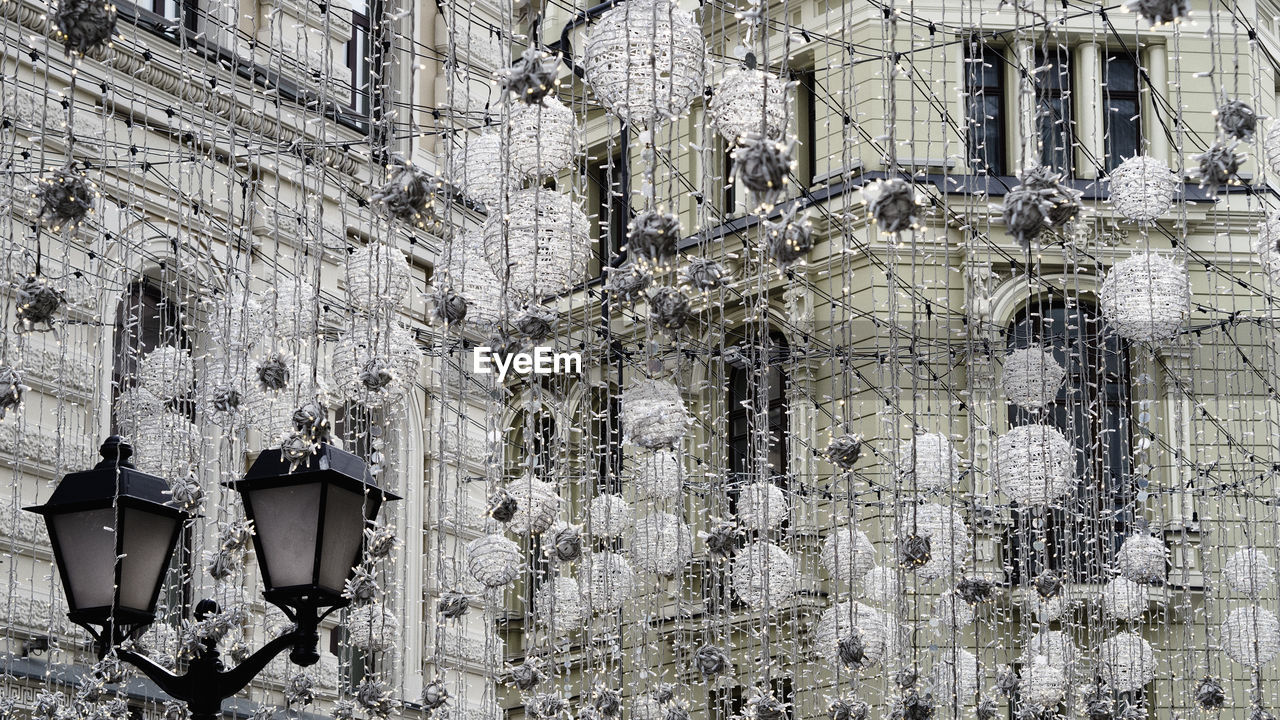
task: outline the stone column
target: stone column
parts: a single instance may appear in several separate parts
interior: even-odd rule
[[[1105,140],[1104,99],[1101,86],[1104,71],[1099,44],[1091,42],[1080,44],[1076,49],[1072,74],[1073,94],[1072,108],[1078,124],[1076,136],[1082,146],[1076,149],[1075,176],[1083,178],[1095,178],[1099,172],[1094,163],[1100,162],[1105,156]]]

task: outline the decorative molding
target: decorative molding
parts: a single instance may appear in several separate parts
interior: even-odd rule
[[[0,422],[0,465],[30,464],[52,476],[69,468],[84,468],[93,464],[95,452],[84,440],[76,441],[69,437],[59,437],[58,433],[45,430],[29,423],[24,426],[11,422]]]

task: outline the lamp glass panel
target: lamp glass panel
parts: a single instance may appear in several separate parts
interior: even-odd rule
[[[341,489],[330,485],[325,511],[323,550],[320,567],[319,584],[328,590],[341,591],[357,560],[362,545],[366,514],[366,499],[363,494]]]
[[[123,553],[119,602],[122,607],[145,612],[151,611],[151,603],[164,579],[172,549],[178,519],[135,508],[124,508],[121,528]]]
[[[269,589],[314,584],[312,575],[316,558],[316,546],[321,486],[320,482],[252,490],[246,493],[253,515],[254,526],[262,552],[264,578]]]
[[[74,609],[105,607],[113,605],[115,578],[115,514],[113,508],[97,509],[46,516],[51,535],[55,537],[60,554],[58,561],[62,564],[66,579],[70,605]]]

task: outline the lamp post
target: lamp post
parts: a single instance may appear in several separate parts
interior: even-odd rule
[[[341,589],[363,558],[365,527],[375,518],[382,502],[400,498],[376,486],[364,462],[354,455],[320,442],[302,457],[287,458],[280,449],[263,451],[243,479],[225,483],[240,493],[248,519],[255,523],[254,545],[263,574],[265,599],[281,608],[295,624],[294,629],[274,639],[230,670],[225,669],[214,641],[208,639],[180,676],[119,643],[140,634],[154,619],[156,603],[183,524],[194,517],[172,506],[166,481],[138,470],[131,464],[132,447],[115,435],[101,446],[102,460],[93,469],[66,475],[46,504],[25,509],[44,516],[54,557],[68,599],[70,619],[90,631],[100,656],[115,646],[117,657],[137,667],[171,697],[186,702],[194,720],[212,720],[221,714],[221,702],[242,690],[273,658],[288,648],[292,662],[306,667],[318,662],[318,625],[323,618],[347,604]],[[206,599],[197,604],[194,617],[200,621],[219,611],[215,602]]]

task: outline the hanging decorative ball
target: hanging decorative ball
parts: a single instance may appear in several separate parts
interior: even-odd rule
[[[131,387],[124,390],[115,398],[113,416],[121,433],[127,437],[138,437],[138,433],[142,423],[145,419],[158,414],[164,411],[165,402],[147,390],[137,387]]]
[[[580,531],[577,527],[563,522],[557,522],[550,529],[544,542],[546,555],[553,562],[570,563],[575,561],[581,557],[583,543]]]
[[[514,319],[513,326],[519,334],[535,342],[540,342],[552,334],[557,316],[555,310],[544,305],[534,303],[525,307]]]
[[[981,672],[974,654],[963,648],[945,647],[941,652],[934,663],[931,675],[934,697],[946,705],[955,703],[964,704],[974,699],[981,684]]]
[[[1258,117],[1252,108],[1244,102],[1238,99],[1234,99],[1226,102],[1215,111],[1218,126],[1227,137],[1247,142],[1252,140],[1257,129]]]
[[[1144,532],[1139,532],[1127,538],[1116,556],[1116,565],[1121,575],[1134,582],[1158,585],[1163,584],[1167,575],[1168,549],[1161,540]]]
[[[878,180],[870,184],[864,191],[868,214],[883,233],[890,234],[907,231],[919,225],[921,210],[914,186],[898,178],[884,180]]]
[[[471,599],[467,594],[454,590],[444,591],[437,603],[437,611],[444,619],[455,620],[460,619],[468,613],[471,605]]]
[[[630,537],[629,550],[636,569],[642,572],[654,573],[663,577],[673,577],[680,572],[692,557],[692,542],[690,530],[684,522],[675,516],[665,512],[655,512],[636,519]]]
[[[164,401],[185,396],[189,393],[195,377],[194,363],[188,350],[171,346],[159,346],[143,355],[138,361],[137,380],[138,386]]]
[[[524,560],[519,545],[501,535],[491,534],[471,541],[467,546],[468,562],[468,570],[472,577],[487,588],[499,588],[508,585],[520,575]]]
[[[1131,621],[1139,619],[1146,611],[1149,601],[1148,591],[1145,585],[1138,584],[1126,577],[1122,576],[1113,579],[1106,584],[1101,592],[1102,606],[1107,615],[1118,620]]]
[[[722,287],[729,278],[728,272],[719,262],[703,258],[695,258],[690,260],[684,271],[684,280],[691,286],[700,291],[705,292]]]
[[[581,626],[582,621],[587,615],[587,609],[583,604],[578,583],[570,577],[557,576],[543,583],[534,594],[533,607],[535,608],[534,617],[539,623],[548,627],[554,635],[562,636]]]
[[[648,453],[642,453],[636,458],[635,477],[636,496],[641,499],[655,498],[662,499],[676,498],[680,493],[682,485],[682,469],[680,459],[677,454],[669,450],[656,450]]]
[[[423,707],[429,714],[432,711],[440,709],[446,705],[450,696],[446,686],[443,681],[439,679],[435,679],[425,684],[420,697]]]
[[[85,54],[110,43],[116,29],[117,19],[116,6],[107,0],[60,0],[54,14],[54,22],[59,37],[63,43],[67,53],[74,52]]]
[[[620,418],[628,442],[647,449],[674,448],[685,435],[691,421],[678,388],[668,381],[648,379],[636,382],[622,392]]]
[[[1102,642],[1099,647],[1099,669],[1102,679],[1116,692],[1138,692],[1155,679],[1156,665],[1156,655],[1151,645],[1136,632],[1121,632]]]
[[[1053,598],[1059,596],[1063,589],[1063,582],[1061,576],[1049,570],[1045,570],[1035,577],[1032,584],[1041,598]]]
[[[1103,314],[1109,326],[1127,340],[1152,342],[1170,339],[1182,326],[1191,315],[1191,299],[1188,274],[1184,267],[1165,256],[1152,252],[1139,252],[1115,265],[1103,281],[1100,291],[1100,301]]]
[[[368,652],[383,652],[393,647],[400,633],[400,628],[396,613],[381,603],[375,602],[350,610],[345,624],[349,641],[352,646]]]
[[[833,437],[825,450],[824,454],[832,464],[845,471],[851,470],[860,458],[863,445],[862,435],[848,434]]]
[[[1038,621],[1045,623],[1056,621],[1061,619],[1071,607],[1070,601],[1062,594],[1051,597],[1045,597],[1037,595],[1028,599],[1027,605],[1030,612],[1034,614]]]
[[[743,138],[732,152],[732,166],[735,180],[752,193],[758,207],[770,208],[781,196],[788,182],[788,176],[794,163],[791,144],[765,137],[758,134],[752,134]]]
[[[652,275],[630,261],[620,266],[607,269],[607,278],[604,289],[610,300],[614,302],[632,305],[646,297],[645,291],[652,285]]]
[[[560,510],[561,500],[553,484],[542,481],[529,473],[522,477],[508,482],[505,491],[517,501],[517,510],[507,524],[508,531],[521,536],[536,535],[546,532],[553,524]]]
[[[693,312],[689,299],[678,288],[668,287],[662,287],[651,293],[648,300],[650,311],[650,318],[655,326],[671,334],[676,334],[686,326]]]
[[[960,457],[948,438],[940,433],[916,433],[913,438],[903,441],[900,450],[904,470],[902,474],[904,483],[911,484],[914,479],[914,488],[921,491],[937,490],[942,491],[953,489],[961,476]]]
[[[509,93],[521,102],[533,105],[540,104],[556,89],[558,71],[560,60],[559,56],[543,52],[531,45],[511,67],[497,73],[499,83],[503,90]]]
[[[993,598],[994,584],[991,580],[985,578],[968,576],[956,584],[955,593],[968,604],[975,605],[989,601]]]
[[[485,254],[495,275],[501,280],[506,280],[509,292],[520,299],[534,301],[564,292],[583,277],[591,254],[588,219],[573,198],[566,194],[538,187],[511,193],[506,213],[492,213],[484,226]]]
[[[834,530],[824,541],[821,547],[819,559],[821,565],[839,584],[846,585],[862,579],[875,565],[875,549],[865,532],[857,529],[855,524],[850,522]]]
[[[795,593],[797,579],[795,563],[785,550],[771,542],[758,541],[748,545],[736,555],[732,565],[731,584],[736,596],[747,605],[757,609],[785,602]]]
[[[788,518],[790,511],[789,504],[781,488],[769,481],[758,481],[741,488],[737,502],[736,512],[739,525],[749,531],[766,531],[776,529]]]
[[[1110,202],[1121,216],[1131,221],[1148,222],[1158,219],[1172,207],[1177,187],[1177,178],[1164,161],[1147,156],[1135,156],[1124,161],[1110,173]]]
[[[20,373],[13,367],[5,365],[0,367],[0,420],[5,419],[7,413],[11,410],[15,410],[21,406],[25,392],[29,389],[22,381]]]
[[[1078,649],[1067,634],[1058,630],[1041,630],[1030,637],[1026,648],[1020,656],[1021,662],[1029,667],[1039,657],[1043,657],[1050,665],[1060,668],[1069,673],[1074,666],[1079,662],[1080,654]]]
[[[842,601],[825,610],[820,617],[815,629],[815,646],[820,656],[834,668],[845,667],[855,671],[863,671],[880,663],[886,653],[890,629],[883,615],[872,607],[859,602]],[[839,651],[840,640],[849,636],[855,632],[859,635],[862,646],[862,661],[848,666],[841,658]]]
[[[1273,286],[1280,289],[1280,215],[1272,214],[1260,222],[1254,244],[1254,249],[1260,264],[1269,277]],[[1275,125],[1280,128],[1280,120]]]
[[[1280,621],[1273,612],[1258,606],[1247,606],[1232,611],[1221,625],[1221,639],[1224,651],[1230,659],[1243,665],[1258,668],[1270,662],[1280,651]]]
[[[141,471],[162,477],[172,484],[185,480],[195,471],[203,441],[202,431],[185,416],[171,411],[163,411],[155,414],[138,418],[136,425],[137,430],[132,439],[135,452],[133,459],[136,466]]]
[[[447,327],[461,325],[468,316],[469,312],[469,303],[463,295],[451,288],[440,288],[428,294],[426,298],[428,323]]]
[[[1016,239],[1023,248],[1029,250],[1032,242],[1049,226],[1049,217],[1054,209],[1054,194],[1052,190],[1022,182],[1009,190],[1003,201],[1003,217],[1008,233]]]
[[[1125,0],[1124,7],[1129,11],[1137,14],[1149,22],[1151,27],[1174,22],[1187,17],[1190,11],[1190,4],[1188,0]]]
[[[64,294],[46,279],[33,273],[17,287],[15,314],[18,332],[53,330],[52,321],[64,302]]]
[[[264,321],[269,330],[269,336],[285,341],[308,338],[318,334],[318,298],[314,288],[305,286],[300,279],[278,278],[276,283],[269,290],[260,307]]]
[[[289,385],[291,377],[290,363],[283,355],[277,353],[261,358],[254,368],[254,376],[260,389],[270,392],[279,392],[285,390]]]
[[[425,170],[410,163],[401,161],[387,182],[370,195],[371,204],[381,207],[388,216],[406,224],[432,232],[439,232],[443,224],[436,204],[444,194],[444,186],[441,181]]]
[[[785,270],[797,263],[803,261],[815,244],[815,240],[812,229],[812,224],[807,218],[797,217],[791,213],[787,213],[778,221],[766,221],[763,225],[763,233],[766,256],[781,270]]]
[[[896,568],[885,566],[877,566],[870,569],[862,578],[861,582],[863,594],[868,601],[883,605],[894,602],[899,598],[899,586],[898,573]]]
[[[1206,711],[1219,711],[1226,705],[1226,697],[1222,682],[1218,679],[1210,676],[1204,678],[1197,687],[1194,694],[1195,703]]]
[[[954,631],[972,626],[975,620],[975,612],[973,606],[963,600],[955,592],[940,594],[933,604],[933,617],[944,627]]]
[[[655,209],[650,209],[636,215],[629,224],[626,249],[633,261],[646,269],[659,272],[669,268],[677,255],[678,245],[682,237],[682,231],[678,216]]]
[[[396,321],[379,324],[357,318],[352,328],[338,339],[332,356],[331,371],[338,392],[347,400],[373,408],[387,407],[398,402],[417,379],[421,356],[418,346],[409,330]]]
[[[204,316],[206,334],[215,346],[223,349],[230,358],[240,354],[246,354],[267,335],[265,323],[267,316],[261,303],[243,287],[228,291],[218,292],[210,299],[202,301],[201,306]]]
[[[1075,483],[1075,449],[1057,428],[1046,425],[1032,424],[1015,427],[1002,435],[996,440],[994,473],[1002,490],[1009,498],[1023,506],[1042,506],[1060,499],[1071,492]]]
[[[1192,175],[1199,179],[1199,186],[1208,190],[1209,196],[1216,196],[1222,186],[1238,183],[1237,174],[1245,159],[1244,155],[1238,152],[1238,141],[1229,141],[1218,139],[1206,151],[1193,157]]]
[[[521,692],[526,692],[534,688],[546,678],[545,674],[535,660],[526,659],[523,663],[511,669],[511,681]]]
[[[603,494],[594,498],[589,505],[588,511],[589,521],[588,525],[590,533],[594,538],[605,539],[618,537],[625,533],[632,526],[634,519],[633,509],[629,503],[619,495],[613,494]]]
[[[900,510],[897,520],[898,536],[904,538],[915,536],[929,539],[929,559],[913,569],[916,577],[925,582],[946,578],[958,579],[973,548],[973,543],[967,527],[959,513],[952,509],[935,503],[927,503],[922,505],[905,507]]]
[[[1048,710],[1054,708],[1065,699],[1068,687],[1067,676],[1061,668],[1050,663],[1046,656],[1037,656],[1030,665],[1023,670],[1019,686],[1019,697],[1023,702],[1043,710]]]
[[[737,67],[727,72],[716,86],[707,107],[707,113],[712,125],[726,141],[733,143],[750,134],[761,134],[773,140],[781,140],[785,133],[788,113],[787,84],[777,76],[755,68]]]
[[[36,193],[40,204],[39,217],[50,230],[56,231],[76,228],[92,210],[97,191],[83,172],[67,167],[56,171],[50,175],[37,181]],[[73,5],[101,3],[101,0],[64,0],[64,5],[69,2]]]
[[[363,310],[397,309],[408,295],[411,285],[411,277],[407,258],[403,252],[384,241],[375,240],[349,253],[346,265],[346,289],[348,298],[354,306]]]
[[[1236,592],[1255,598],[1263,594],[1275,581],[1276,571],[1263,551],[1252,547],[1244,547],[1234,552],[1227,560],[1222,570],[1225,581]]]
[[[1042,408],[1054,401],[1065,382],[1067,370],[1057,362],[1052,351],[1034,345],[1029,347],[1010,351],[1004,358],[1001,380],[1002,389],[1007,400],[1023,408]]]
[[[568,704],[561,696],[547,693],[534,696],[528,703],[527,710],[534,720],[560,720],[568,711]]]
[[[465,141],[453,147],[447,157],[448,177],[453,186],[470,198],[486,207],[499,205],[504,198],[519,191],[521,180],[507,160],[501,137],[495,132],[487,131],[477,135],[468,137]]]
[[[831,704],[828,710],[828,720],[868,720],[870,708],[866,702],[849,697],[835,699]]]
[[[507,146],[511,172],[521,177],[538,178],[552,176],[570,167],[578,153],[578,127],[575,113],[555,97],[549,97],[540,104],[515,103],[508,108],[508,127]]]
[[[707,549],[708,554],[714,558],[722,560],[733,556],[741,546],[743,539],[743,532],[731,522],[718,522],[705,532],[700,532],[699,536],[703,541]]]
[[[897,544],[901,566],[911,570],[921,567],[927,564],[932,558],[930,536],[911,534],[899,539]]]
[[[622,705],[622,694],[618,691],[598,684],[592,691],[591,706],[605,718],[616,718],[621,715]]]
[[[624,556],[611,552],[603,551],[591,554],[584,558],[582,572],[585,582],[582,587],[583,599],[592,612],[599,613],[620,610],[634,595],[634,572],[630,563]]]
[[[502,284],[495,275],[485,256],[483,235],[478,230],[461,235],[448,244],[438,271],[440,276],[438,284],[459,294],[465,303],[465,319],[468,326],[483,330],[490,330],[500,327],[510,310],[504,299]],[[450,310],[448,302],[436,302],[436,310]],[[447,322],[458,322],[445,317]],[[453,316],[458,315],[453,307]]]
[[[684,114],[704,89],[702,71],[705,41],[700,27],[671,0],[626,0],[603,14],[588,33],[583,64],[585,79],[602,105],[628,125],[647,128]]]
[[[734,670],[730,656],[722,649],[713,645],[703,645],[694,653],[693,664],[705,680],[710,680]]]
[[[1026,169],[1020,174],[1021,182],[1029,187],[1045,191],[1051,207],[1045,218],[1051,227],[1061,228],[1078,215],[1082,208],[1081,201],[1082,193],[1068,186],[1063,180],[1062,174],[1047,166],[1035,165]]]

